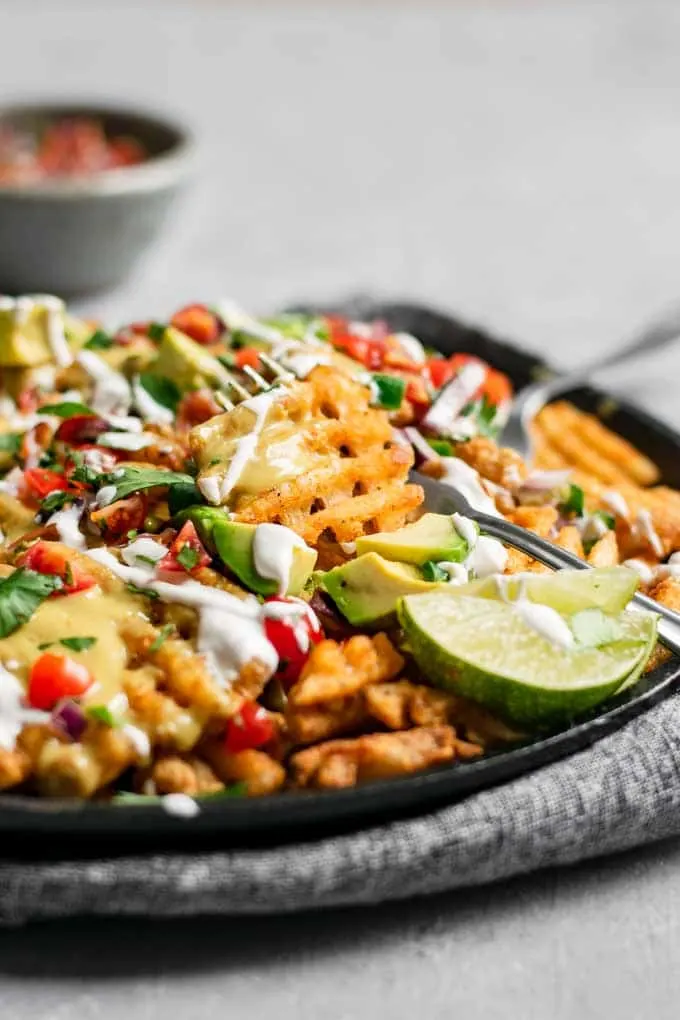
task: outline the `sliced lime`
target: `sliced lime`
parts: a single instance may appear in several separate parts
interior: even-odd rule
[[[656,636],[656,616],[631,611],[615,617],[620,637],[611,643],[597,647],[583,647],[576,643],[568,650],[558,647],[527,623],[515,607],[503,601],[466,597],[441,591],[404,597],[400,602],[399,615],[412,654],[424,674],[439,686],[464,695],[486,706],[503,718],[527,729],[549,727],[567,723],[613,694],[636,671],[640,671],[653,648]]]
[[[564,570],[549,574],[529,573],[511,575],[498,579],[494,576],[473,581],[455,588],[455,594],[495,600],[506,599],[515,600],[521,590],[525,599],[547,605],[561,613],[568,615],[589,608],[600,608],[604,613],[616,614],[627,606],[638,585],[638,578],[634,571],[622,566],[615,566],[585,570]]]

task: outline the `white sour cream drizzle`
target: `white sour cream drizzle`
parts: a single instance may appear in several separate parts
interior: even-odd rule
[[[453,457],[441,457],[441,463],[444,468],[444,473],[440,480],[443,484],[449,485],[460,493],[474,509],[497,517],[501,516],[497,510],[495,504],[482,487],[480,476],[476,470],[459,458]]]
[[[259,435],[263,428],[270,408],[282,396],[283,390],[273,389],[245,400],[239,407],[249,409],[254,413],[255,419],[251,432],[237,440],[235,453],[224,475],[209,475],[199,480],[198,486],[207,501],[214,505],[219,505],[225,501],[238,481],[247,463],[256,452]]]
[[[157,402],[141,383],[139,376],[135,376],[132,383],[132,389],[135,405],[142,418],[148,423],[161,425],[174,423],[174,415],[171,409]]]
[[[475,362],[471,362],[463,367],[452,381],[447,384],[430,408],[423,419],[423,425],[446,437],[450,435],[453,424],[465,405],[469,403],[471,399],[485,380],[487,372],[486,366]]]
[[[23,476],[23,471],[20,467],[15,467],[8,473],[0,483],[0,491],[12,496],[18,496],[19,486]]]
[[[94,391],[91,401],[92,408],[102,415],[107,416],[112,414],[127,415],[131,405],[132,397],[130,386],[122,374],[114,370],[100,357],[92,351],[82,349],[78,354],[76,360],[94,381]]]
[[[306,379],[309,374],[318,366],[331,364],[331,359],[330,355],[324,354],[312,354],[299,352],[301,353],[290,353],[279,359],[281,364],[295,375],[299,379]],[[277,357],[273,352],[272,356]]]
[[[626,520],[630,518],[630,510],[626,501],[621,494],[613,490],[609,490],[601,494],[601,500],[605,505],[613,514]]]
[[[253,659],[259,659],[273,674],[278,664],[278,656],[273,646],[266,637],[263,626],[265,610],[254,598],[242,600],[220,589],[202,585],[191,579],[177,584],[157,579],[144,570],[122,564],[104,547],[86,550],[86,555],[105,566],[124,581],[154,592],[165,602],[180,604],[196,609],[199,613],[197,648],[217,681],[226,686],[237,676],[240,668]]]
[[[132,745],[138,758],[142,760],[146,760],[150,757],[151,749],[150,740],[147,734],[140,728],[130,723],[126,723],[121,728],[122,732],[128,739]]]
[[[610,530],[605,522],[599,515],[594,514],[575,519],[572,523],[577,527],[583,541],[589,543],[597,542],[601,538]]]
[[[72,363],[73,357],[67,342],[65,334],[65,306],[62,300],[52,295],[43,295],[37,294],[21,296],[17,298],[5,297],[0,297],[0,311],[14,312],[14,322],[19,328],[35,308],[45,310],[47,334],[47,341],[57,366],[63,367]]]
[[[241,330],[253,337],[272,343],[277,343],[287,338],[278,330],[260,322],[240,307],[237,303],[230,299],[223,299],[214,306],[214,311],[230,330]]]
[[[502,573],[506,566],[508,557],[507,551],[501,542],[486,535],[480,535],[476,523],[458,513],[453,513],[452,519],[457,532],[467,543],[469,547],[468,555],[463,563],[456,563],[449,561],[441,561],[437,565],[448,574],[449,582],[456,585],[466,583],[471,575],[476,578],[482,578]]]
[[[637,513],[635,523],[633,526],[633,530],[636,536],[642,538],[647,541],[655,554],[660,557],[664,555],[664,548],[661,540],[654,527],[653,520],[650,511],[645,508],[640,508]]]
[[[256,572],[262,578],[275,581],[278,585],[278,594],[285,594],[289,586],[295,548],[306,549],[306,544],[293,530],[281,525],[264,523],[256,526],[253,542],[253,560]]]
[[[643,560],[635,558],[623,560],[622,565],[634,571],[638,576],[643,584],[650,585],[655,579],[655,568]]]
[[[85,538],[81,532],[79,526],[84,507],[74,504],[52,514],[48,519],[46,523],[55,527],[60,541],[71,548],[82,551],[86,545]]]
[[[526,598],[524,590],[524,580],[520,578],[518,592],[515,600],[511,600],[508,595],[508,582],[517,581],[517,576],[512,577],[497,576],[496,581],[498,592],[502,600],[512,607],[525,624],[554,646],[563,650],[569,650],[573,648],[575,643],[573,633],[566,622],[557,611],[547,606],[532,602]]]
[[[178,793],[170,793],[161,797],[160,803],[163,810],[167,813],[176,817],[183,818],[192,818],[197,816],[200,812],[200,806],[195,800],[186,794]]]
[[[102,433],[97,437],[97,444],[117,450],[134,451],[138,451],[152,445],[158,443],[158,436],[140,433],[111,431]]]
[[[23,726],[29,723],[44,723],[50,719],[49,713],[34,709],[26,708],[23,702],[25,694],[20,682],[4,665],[0,663],[0,747],[11,752],[15,747],[17,737]]]

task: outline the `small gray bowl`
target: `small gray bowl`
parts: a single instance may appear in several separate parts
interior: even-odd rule
[[[0,185],[0,293],[48,292],[70,297],[106,289],[120,282],[157,237],[171,205],[189,173],[194,146],[187,130],[158,116],[98,105],[58,103],[32,104],[0,108],[0,125],[36,131],[47,122],[63,117],[82,116],[99,120],[108,135],[128,135],[142,143],[149,156],[143,163],[82,178],[56,179],[29,185]]]

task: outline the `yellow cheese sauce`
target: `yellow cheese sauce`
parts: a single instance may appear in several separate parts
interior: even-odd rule
[[[118,631],[122,621],[140,612],[139,600],[126,592],[104,593],[96,586],[85,591],[70,595],[51,597],[41,604],[30,619],[7,638],[0,640],[0,660],[26,686],[33,661],[46,651],[67,656],[85,665],[96,680],[84,696],[83,701],[91,703],[107,702],[121,690],[121,679],[127,660],[127,649]],[[75,651],[60,644],[60,640],[68,637],[89,637],[97,639],[90,647],[82,651]],[[54,641],[48,649],[39,647]]]

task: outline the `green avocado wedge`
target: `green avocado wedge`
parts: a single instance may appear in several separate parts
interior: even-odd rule
[[[441,588],[440,584],[425,581],[417,567],[409,564],[392,562],[371,551],[327,572],[321,577],[321,587],[326,591],[345,618],[354,626],[384,625],[392,620],[401,596],[411,593],[422,593]]]
[[[584,647],[576,643],[568,650],[556,646],[529,625],[510,603],[459,595],[450,590],[401,598],[397,612],[409,646],[421,671],[437,686],[468,697],[495,712],[501,718],[528,731],[548,730],[569,724],[639,676],[655,644],[657,619],[652,613],[624,612],[615,617],[618,639],[606,645]]]
[[[456,529],[452,516],[432,513],[426,513],[417,521],[393,532],[378,533],[361,537],[356,540],[357,555],[372,552],[380,554],[385,559],[421,565],[428,561],[439,561],[462,562],[470,552],[468,543]]]

